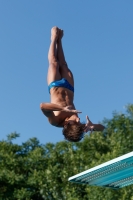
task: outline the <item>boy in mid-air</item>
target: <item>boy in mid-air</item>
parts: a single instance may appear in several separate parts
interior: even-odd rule
[[[104,130],[104,126],[100,124],[94,124],[89,120],[88,116],[86,116],[87,122],[86,124],[82,124],[78,115],[81,112],[77,110],[76,109],[73,102],[74,96],[74,79],[73,75],[66,62],[63,50],[62,45],[63,30],[62,30],[57,27],[53,27],[51,30],[51,42],[48,54],[49,65],[47,79],[48,87],[51,99],[51,103],[42,103],[41,102],[40,107],[44,115],[47,117],[50,124],[57,127],[63,127],[63,134],[67,140],[68,140],[72,142],[77,142],[81,140],[86,132],[91,131],[102,131]]]

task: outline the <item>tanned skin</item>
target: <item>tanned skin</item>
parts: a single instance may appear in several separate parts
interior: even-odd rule
[[[77,110],[76,109],[73,102],[74,97],[74,93],[70,90],[66,88],[62,87],[52,87],[50,91],[50,95],[51,99],[50,103],[42,103],[41,102],[40,107],[44,115],[47,117],[50,124],[57,127],[64,127],[66,123],[73,123],[73,121],[75,121],[80,124],[80,119],[78,115],[78,114],[82,112]],[[66,62],[63,50],[62,45],[63,30],[62,30],[57,27],[53,27],[51,30],[51,43],[49,48],[48,57],[49,65],[48,69],[47,82],[48,86],[51,82],[59,80],[63,78],[67,79],[67,80],[74,88],[74,80],[73,75]],[[87,115],[86,118],[87,122],[85,127],[84,132],[86,132],[94,130],[98,131],[102,131],[104,130],[104,126],[100,124],[93,124],[89,119]]]

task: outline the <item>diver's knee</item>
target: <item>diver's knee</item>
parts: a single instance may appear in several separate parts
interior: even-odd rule
[[[59,66],[58,62],[50,62],[49,65],[49,70],[53,70],[51,71],[55,70],[53,71],[58,70],[59,70]]]

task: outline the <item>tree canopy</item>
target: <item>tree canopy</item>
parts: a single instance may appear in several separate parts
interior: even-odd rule
[[[102,123],[104,124],[106,128],[103,132],[95,132],[89,135],[86,135],[82,141],[77,143],[71,143],[66,141],[62,141],[55,144],[50,143],[44,144],[40,143],[37,138],[32,138],[20,145],[14,143],[13,140],[20,135],[14,132],[7,136],[7,140],[0,141],[0,199],[5,200],[77,200],[108,200],[133,200],[133,185],[118,190],[72,183],[68,182],[69,177],[88,169],[127,153],[133,151],[133,105],[128,105],[126,114],[118,113],[114,113],[112,119],[104,119]]]

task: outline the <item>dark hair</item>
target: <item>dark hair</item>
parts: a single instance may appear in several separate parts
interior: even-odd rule
[[[85,124],[80,123],[80,124],[76,122],[72,122],[74,123],[72,124],[69,123],[65,125],[62,131],[64,136],[66,137],[64,138],[72,142],[76,142],[80,141],[83,137],[84,133]]]

